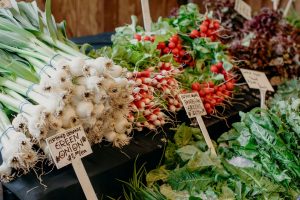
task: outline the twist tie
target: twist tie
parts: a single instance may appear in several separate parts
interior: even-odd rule
[[[19,106],[19,110],[21,114],[23,111],[23,107],[27,104],[31,104],[27,101],[24,101],[26,102],[22,102]]]

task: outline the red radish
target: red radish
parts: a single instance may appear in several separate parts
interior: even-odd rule
[[[221,24],[217,21],[216,20],[213,24],[215,29],[219,29],[220,25]]]
[[[171,50],[167,47],[163,49],[163,53],[168,54],[170,51]]]
[[[180,57],[181,55],[181,57],[185,55],[185,51],[184,50],[180,50],[179,55]]]
[[[234,89],[234,84],[230,81],[226,83],[226,88],[231,91]]]
[[[151,111],[149,110],[146,110],[142,113],[146,116],[151,114]]]
[[[171,42],[178,43],[179,39],[177,35],[175,35],[171,37],[169,41]]]
[[[154,42],[155,40],[155,36],[151,36],[150,38],[151,42]]]
[[[174,103],[173,103],[175,106],[179,104],[179,101],[175,100],[174,99]]]
[[[218,69],[218,70],[222,72],[223,68],[224,70],[222,62],[220,62],[216,64],[216,66]]]
[[[198,93],[200,97],[204,97],[205,96],[205,92],[202,90],[201,89]]]
[[[214,85],[213,81],[209,81],[209,83],[208,81],[209,87],[214,87]]]
[[[199,32],[196,30],[192,30],[191,34],[190,32],[190,36],[191,38],[195,38],[199,37]]]
[[[170,42],[168,45],[169,48],[172,49],[176,47],[176,44],[174,42]]]
[[[139,78],[137,78],[136,81],[136,85],[138,86],[142,84],[142,80]]]
[[[206,102],[204,106],[206,110],[212,109],[211,108],[211,104],[207,103]]]
[[[210,23],[210,20],[206,19],[208,20],[203,21],[202,25],[204,25],[208,27]]]
[[[197,91],[201,89],[200,84],[201,83],[196,82],[191,85],[192,90],[196,90]]]
[[[176,48],[175,47],[172,51],[173,54],[178,55],[179,54],[179,50]]]
[[[212,32],[212,30],[210,29],[208,29],[206,34],[208,35],[206,36],[211,36]]]
[[[150,41],[151,40],[150,36],[144,36],[143,40],[146,41]]]
[[[142,38],[140,34],[135,34],[134,36],[135,40],[136,38],[139,42],[141,39]]]
[[[172,112],[176,112],[176,107],[174,105],[170,105],[169,108],[170,111]]]
[[[138,109],[139,108],[140,109],[145,107],[145,103],[143,101],[139,100],[140,101],[136,101],[134,102]]]
[[[158,49],[164,49],[166,46],[164,42],[159,42],[157,46]]]
[[[203,25],[200,25],[200,31],[204,33],[207,32],[208,29],[207,26]]]
[[[210,69],[211,71],[212,72],[216,74],[220,72],[219,71],[216,65],[212,65]]]
[[[153,121],[157,120],[158,116],[154,114],[152,114],[146,117],[149,121]]]
[[[156,126],[160,126],[161,124],[162,123],[158,120],[156,120],[152,123]]]
[[[151,72],[147,70],[143,71],[141,73],[142,78],[143,77],[150,77],[151,76]]]
[[[177,43],[177,47],[180,51],[182,48],[182,46],[180,43],[178,45]]]

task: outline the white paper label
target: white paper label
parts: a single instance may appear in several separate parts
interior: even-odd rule
[[[245,18],[249,20],[253,17],[251,17],[251,13],[252,11],[251,6],[250,6],[245,2],[242,0],[237,0],[235,1],[235,5],[234,9],[241,15]]]
[[[92,150],[88,140],[82,126],[77,126],[75,127],[67,130],[61,133],[59,133],[50,137],[46,139],[46,141],[48,145],[53,159],[55,163],[57,168],[59,169],[71,163],[72,163],[73,160],[80,159],[92,153]]]
[[[12,6],[10,0],[0,0],[0,8],[11,8]]]
[[[202,102],[202,101],[198,93],[194,92],[196,93],[192,93],[180,94],[179,97],[181,100],[188,116],[190,118],[192,118],[198,116],[205,115],[207,114]]]
[[[261,90],[274,91],[274,90],[268,79],[265,74],[265,73],[252,70],[242,69],[240,69],[246,81],[250,88],[259,89]]]

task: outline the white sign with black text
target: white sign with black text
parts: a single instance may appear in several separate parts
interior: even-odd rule
[[[57,168],[59,169],[67,165],[72,164],[77,177],[85,195],[87,200],[97,200],[97,197],[89,178],[82,162],[80,159],[92,153],[92,150],[83,128],[82,126],[77,126],[60,133],[58,133],[46,139],[46,141],[49,147],[52,158]]]
[[[266,108],[265,101],[266,90],[267,91],[271,91],[273,92],[274,90],[272,86],[265,73],[253,70],[244,69],[240,69],[242,73],[242,74],[246,81],[249,87],[254,89],[258,89],[260,90],[261,100],[261,108]]]
[[[245,2],[242,0],[236,0],[235,3],[235,5],[234,9],[241,15],[245,18],[249,20],[252,18],[251,12],[252,14],[252,9],[250,5],[249,5]]]
[[[213,155],[217,155],[215,149],[211,140],[209,134],[203,121],[202,116],[207,114],[202,102],[202,101],[198,93],[196,92],[192,93],[190,93],[180,94],[179,96],[189,118],[191,118],[196,117],[197,121],[198,124],[201,130],[208,147]]]

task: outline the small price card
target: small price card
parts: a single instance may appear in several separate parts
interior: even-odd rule
[[[245,2],[242,0],[237,0],[235,1],[235,5],[234,9],[241,15],[245,18],[249,20],[252,18],[251,13],[252,13],[252,9],[251,6],[250,6]]]
[[[265,74],[266,73],[255,71],[256,70],[241,69],[241,71],[246,81],[250,88],[263,90],[270,91],[274,91],[274,90],[268,79]]]
[[[75,127],[67,130],[61,133],[59,133],[50,137],[46,139],[46,141],[49,146],[50,151],[57,168],[59,169],[67,165],[72,163],[73,160],[80,159],[92,153],[92,150],[90,145],[88,141],[82,126],[77,126]]]
[[[11,8],[12,6],[11,2],[9,1],[11,0],[0,0],[0,8]]]
[[[217,155],[211,139],[204,123],[202,116],[207,114],[202,102],[202,101],[198,93],[194,92],[196,93],[192,93],[180,94],[179,97],[181,100],[188,116],[190,118],[196,117],[197,122],[202,132],[204,138],[206,142],[208,147],[213,155]]]
[[[189,118],[193,118],[193,117],[205,115],[207,114],[202,102],[202,101],[198,93],[194,92],[196,93],[192,93],[180,94],[179,96],[181,100]]]

